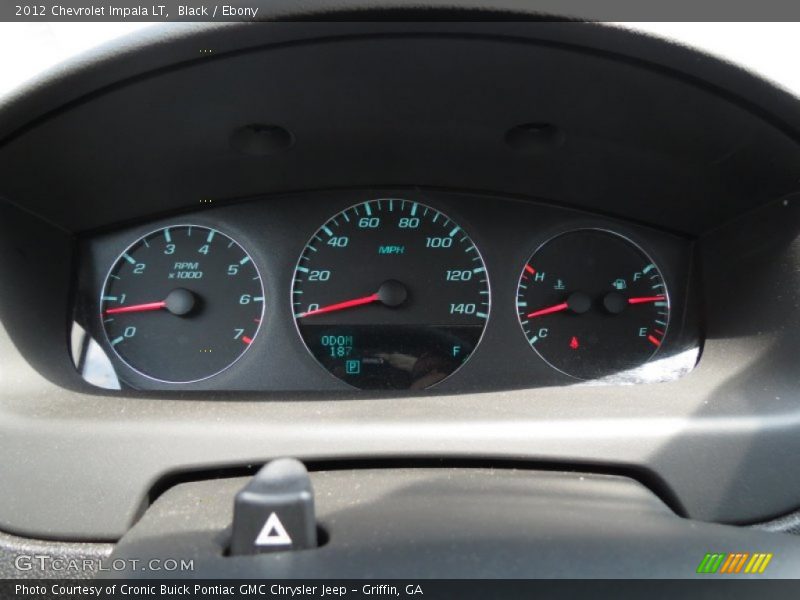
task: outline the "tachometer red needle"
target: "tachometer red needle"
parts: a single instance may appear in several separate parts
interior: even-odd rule
[[[556,305],[538,310],[528,314],[527,317],[530,318],[541,316],[565,310],[568,308],[568,304],[565,302]]]
[[[296,316],[299,318],[320,314],[337,311],[349,308],[367,304],[378,301],[380,298],[378,292],[370,295],[322,307],[302,313]]]
[[[636,304],[647,303],[665,300],[664,294],[659,296],[639,297],[628,298],[628,304]]]
[[[133,305],[123,306],[107,309],[103,312],[107,315],[123,313],[154,311],[166,308],[166,301],[159,301],[161,302],[156,302]]]

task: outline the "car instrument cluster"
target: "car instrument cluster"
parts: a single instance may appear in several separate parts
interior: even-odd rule
[[[87,335],[75,363],[88,381],[92,370],[107,368],[122,389],[306,389],[421,390],[436,386],[453,392],[584,382],[641,383],[672,378],[692,369],[698,352],[686,358],[686,348],[697,347],[696,330],[685,324],[690,311],[679,306],[681,326],[674,325],[673,298],[686,296],[688,242],[673,235],[543,204],[419,191],[370,195],[360,192],[253,200],[109,234],[89,236],[82,245],[83,266],[75,322]]]

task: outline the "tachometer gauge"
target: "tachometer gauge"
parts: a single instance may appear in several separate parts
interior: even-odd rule
[[[364,389],[422,389],[440,382],[461,366],[477,347],[489,315],[490,297],[487,273],[479,251],[462,228],[438,210],[414,201],[401,199],[379,199],[361,203],[340,212],[322,226],[307,245],[297,265],[292,293],[296,323],[303,340],[316,359],[335,376],[356,387]]]
[[[517,308],[522,328],[531,346],[546,361],[556,369],[580,379],[595,379],[626,371],[645,363],[657,352],[665,337],[669,321],[669,300],[664,281],[656,265],[634,244],[621,236],[601,230],[579,230],[560,235],[541,246],[525,265],[518,285]]]
[[[216,230],[197,226],[182,225],[161,229],[138,240],[121,255],[109,273],[101,297],[102,324],[111,347],[130,368],[153,379],[173,383],[188,383],[208,378],[226,369],[246,351],[258,332],[264,307],[264,292],[259,274],[249,255],[232,239]]]

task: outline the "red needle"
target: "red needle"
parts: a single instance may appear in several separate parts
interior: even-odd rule
[[[166,301],[160,301],[158,302],[146,303],[142,304],[123,306],[105,310],[105,314],[109,315],[113,314],[126,313],[152,311],[160,310],[166,307]]]
[[[342,302],[322,307],[302,313],[296,316],[299,318],[320,314],[337,311],[349,308],[367,304],[378,301],[380,298],[378,292],[367,296]]]
[[[639,297],[628,298],[628,304],[636,304],[647,303],[665,300],[664,294],[659,296]]]
[[[528,314],[527,317],[530,318],[541,316],[565,310],[568,308],[568,304],[565,302],[550,307],[538,310]]]

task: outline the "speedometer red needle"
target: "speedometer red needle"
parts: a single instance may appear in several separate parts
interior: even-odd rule
[[[349,308],[372,303],[380,300],[378,292],[370,295],[334,304],[329,305],[308,311],[297,315],[298,318],[337,311]]]
[[[152,311],[160,310],[166,308],[166,301],[161,301],[159,302],[155,302],[132,305],[116,307],[105,310],[105,314],[107,315],[123,313],[128,313]]]
[[[647,303],[665,300],[664,294],[659,296],[637,297],[628,298],[628,304],[638,304]]]
[[[530,318],[541,316],[565,310],[568,308],[568,304],[565,302],[556,305],[538,310],[528,314],[527,317]]]

